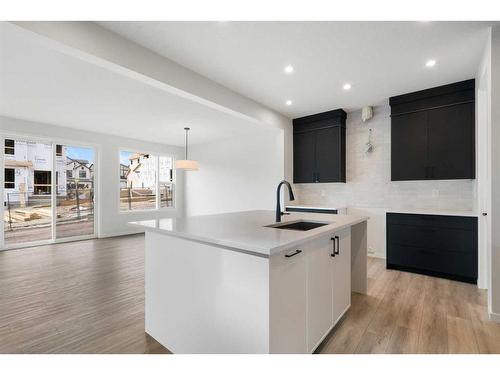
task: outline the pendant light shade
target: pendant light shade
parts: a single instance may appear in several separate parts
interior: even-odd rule
[[[176,169],[181,169],[194,171],[198,170],[198,162],[194,160],[176,160]]]
[[[194,160],[189,160],[188,157],[188,131],[191,129],[187,127],[183,129],[186,131],[185,140],[185,159],[183,160],[176,160],[176,169],[178,169],[194,171],[198,170],[198,162]]]

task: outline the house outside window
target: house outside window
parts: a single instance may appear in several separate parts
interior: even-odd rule
[[[15,187],[15,169],[13,168],[5,168],[4,181],[4,185],[5,189],[14,189]]]
[[[35,170],[34,173],[34,194],[37,195],[50,195],[51,193],[51,171]]]
[[[125,151],[120,151],[120,211],[145,210],[174,207],[174,191],[175,185],[173,169],[173,158],[169,156],[158,155],[147,153],[137,153]]]
[[[5,155],[15,155],[15,140],[5,139],[4,151]]]

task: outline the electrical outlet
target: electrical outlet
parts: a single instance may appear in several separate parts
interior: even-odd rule
[[[370,254],[374,254],[374,250],[373,247],[369,246],[368,249],[368,253]]]

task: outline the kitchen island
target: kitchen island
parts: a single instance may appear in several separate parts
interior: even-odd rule
[[[312,353],[349,308],[351,291],[366,293],[367,217],[305,213],[294,213],[284,216],[282,223],[276,223],[274,211],[248,211],[233,213],[182,218],[170,218],[133,222],[129,224],[142,227],[146,233],[145,292],[146,332],[174,353]],[[276,226],[284,224],[295,229],[283,229]]]

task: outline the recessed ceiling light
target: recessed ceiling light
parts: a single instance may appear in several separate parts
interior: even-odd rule
[[[432,67],[436,65],[436,60],[432,59],[431,59],[427,61],[425,65],[427,66],[425,67]]]
[[[290,100],[288,100],[284,103],[288,106],[291,106],[292,105],[292,101]]]
[[[291,65],[287,65],[286,67],[285,65],[284,72],[288,74],[289,74],[293,73],[294,69],[295,68]]]
[[[346,90],[350,90],[351,88],[352,87],[350,83],[346,83],[343,85],[343,89]]]

